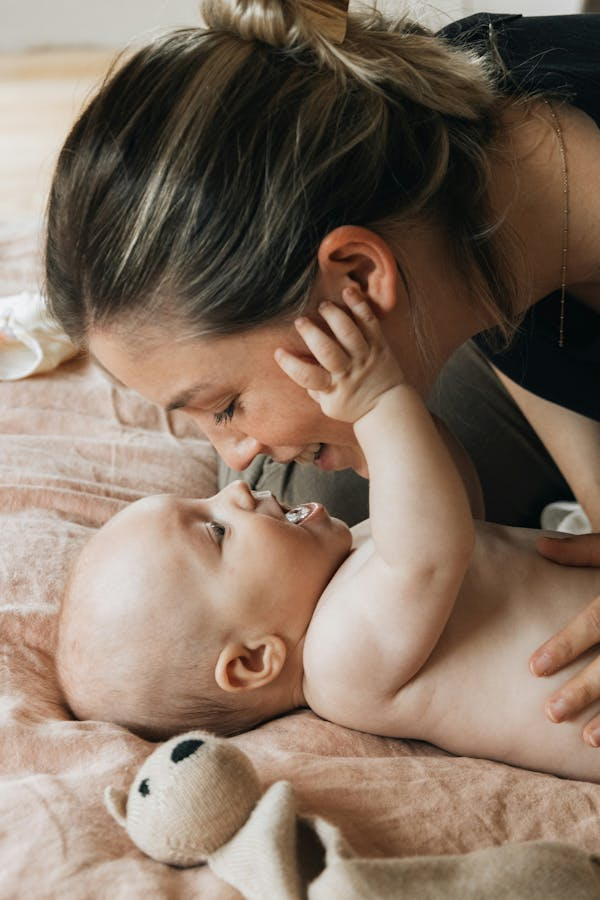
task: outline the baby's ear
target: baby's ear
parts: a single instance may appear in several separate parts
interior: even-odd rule
[[[233,692],[256,689],[265,686],[275,680],[281,672],[285,663],[287,652],[285,642],[278,635],[268,635],[249,643],[233,642],[226,645],[220,653],[215,669],[215,680],[222,690]]]

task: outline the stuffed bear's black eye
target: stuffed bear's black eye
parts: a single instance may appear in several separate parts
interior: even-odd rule
[[[138,788],[138,792],[144,797],[150,795],[149,778],[145,778],[140,784]]]
[[[197,739],[189,739],[180,742],[175,746],[171,754],[171,760],[175,763],[179,762],[191,755],[201,746],[204,744],[204,741]]]

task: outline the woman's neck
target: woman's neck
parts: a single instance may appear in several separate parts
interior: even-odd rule
[[[524,109],[507,109],[504,118],[507,151],[493,167],[492,207],[498,215],[504,215],[520,242],[523,252],[525,288],[521,296],[521,312],[562,286],[563,276],[568,287],[573,286],[575,294],[588,295],[600,303],[600,299],[593,289],[600,280],[600,196],[592,185],[600,185],[600,131],[594,122],[582,112],[564,103],[539,101]],[[563,252],[566,247],[566,271],[562,273]],[[569,211],[565,220],[565,203]]]
[[[546,295],[561,288],[564,238],[564,174],[559,137],[548,105],[541,100],[529,109],[506,110],[504,126],[505,139],[492,158],[491,206],[495,218],[502,220],[514,235],[519,251],[515,255],[513,272],[522,289],[516,298],[517,312],[522,313]],[[397,306],[387,317],[386,332],[409,379],[426,398],[447,359],[463,342],[490,326],[474,298],[470,298],[464,280],[452,260],[443,230],[429,224],[405,231],[394,248],[401,265],[406,272],[425,324],[425,358],[416,351],[412,312],[406,291],[399,281]],[[570,198],[568,226],[567,287],[583,302],[600,311],[600,198],[588,188],[592,182],[600,184],[600,132],[590,118],[568,106],[556,105],[555,109],[566,154]],[[584,171],[585,166],[592,174],[586,191]]]
[[[393,250],[407,276],[408,289],[399,278],[396,305],[385,316],[386,336],[391,345],[408,381],[426,398],[443,366],[455,350],[473,335],[489,327],[474,301],[470,303],[463,277],[452,261],[446,239],[442,229],[432,224],[411,228]],[[418,305],[421,323],[421,353],[414,323],[413,307]]]

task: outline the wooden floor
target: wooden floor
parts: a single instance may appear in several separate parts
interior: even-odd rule
[[[112,51],[91,49],[38,52],[18,54],[0,54],[0,222],[42,216],[56,156],[75,116],[107,69],[114,55]]]

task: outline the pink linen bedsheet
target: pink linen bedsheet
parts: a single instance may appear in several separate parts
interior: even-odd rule
[[[201,497],[215,491],[216,461],[212,448],[181,414],[167,415],[115,383],[87,359],[79,357],[49,375],[0,385],[0,892],[1,898],[79,898],[102,897],[228,898],[239,896],[203,866],[187,870],[170,869],[143,856],[105,811],[101,797],[106,784],[125,787],[153,745],[110,723],[73,721],[62,702],[53,667],[56,619],[69,565],[88,536],[127,503],[146,494],[169,491]],[[568,781],[491,762],[454,757],[423,743],[379,738],[336,727],[303,710],[233,739],[252,758],[266,786],[279,778],[293,782],[302,812],[317,813],[339,825],[357,853],[372,856],[455,853],[511,841],[557,838],[596,852],[599,846],[600,785]],[[0,295],[35,288],[38,253],[36,232],[0,229]],[[498,709],[498,717],[510,715],[510,709]]]

